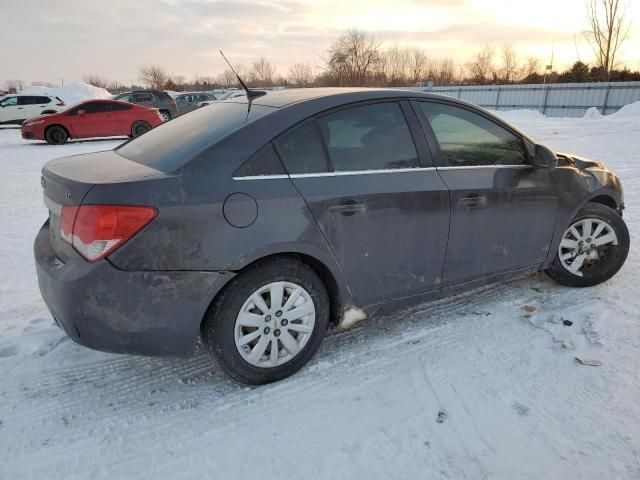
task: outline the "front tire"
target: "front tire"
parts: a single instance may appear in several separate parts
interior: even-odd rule
[[[307,265],[294,259],[282,257],[258,263],[234,278],[210,307],[202,327],[203,341],[216,361],[231,377],[240,382],[250,384],[264,384],[284,379],[301,369],[314,355],[321,343],[329,322],[329,299],[325,286],[317,274]]]
[[[629,233],[626,225],[620,215],[612,209],[600,204],[587,204],[577,215],[565,232],[553,262],[547,273],[560,284],[573,287],[587,287],[599,284],[613,277],[620,269],[624,263],[628,254],[630,243]]]
[[[45,139],[49,144],[54,145],[61,145],[67,143],[69,135],[65,128],[55,125],[48,128],[45,133]]]
[[[170,121],[172,117],[170,112],[166,110],[161,110],[160,113],[162,117],[164,122],[166,122]]]

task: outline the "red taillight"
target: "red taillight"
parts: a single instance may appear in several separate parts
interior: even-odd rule
[[[70,244],[86,259],[92,262],[105,257],[133,236],[154,219],[158,212],[154,207],[140,206],[108,205],[82,205],[80,206],[65,206],[62,210],[61,223],[61,237]]]

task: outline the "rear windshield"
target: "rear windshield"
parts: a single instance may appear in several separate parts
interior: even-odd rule
[[[274,108],[256,105],[251,106],[248,112],[248,104],[232,103],[216,103],[179,117],[155,128],[143,135],[119,147],[115,152],[128,159],[146,165],[166,173],[172,173],[196,155],[225,137],[242,127],[274,111]]]

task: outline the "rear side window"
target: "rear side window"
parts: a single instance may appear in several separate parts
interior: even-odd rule
[[[480,166],[503,165],[524,165],[528,164],[522,139],[489,119],[469,110],[444,104],[420,102],[420,107],[427,117],[435,135],[445,159],[446,166]]]
[[[36,99],[36,103],[41,104],[47,104],[51,102],[51,99],[48,97],[41,96],[39,97],[35,97]]]
[[[130,105],[123,104],[117,103],[111,103],[111,109],[114,111],[120,111],[129,110],[133,107]]]
[[[132,102],[133,98],[133,94],[124,94],[119,96],[115,98],[117,100],[125,102]]]
[[[244,163],[241,167],[237,169],[233,176],[234,177],[263,176],[268,175],[281,175],[286,174],[280,161],[272,145],[269,144]]]
[[[294,130],[277,141],[278,152],[286,169],[289,174],[319,173],[328,171],[326,157],[324,151],[324,147],[317,127],[314,122],[309,122],[304,125]]]
[[[135,98],[134,101],[137,102],[152,102],[153,100],[153,95],[149,93],[137,93],[139,94],[135,94]]]
[[[399,103],[380,103],[350,108],[322,117],[318,120],[328,152],[334,171],[355,171],[406,168],[418,167],[418,158],[413,139]]]

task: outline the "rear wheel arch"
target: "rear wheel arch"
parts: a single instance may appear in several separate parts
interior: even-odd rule
[[[296,252],[284,252],[268,255],[257,259],[246,265],[240,270],[234,273],[239,274],[252,269],[259,268],[264,264],[279,259],[287,259],[297,261],[304,264],[312,269],[322,281],[326,289],[329,296],[330,306],[330,322],[337,325],[340,321],[342,304],[344,300],[336,277],[330,268],[318,259],[310,255]],[[207,319],[209,310],[214,306],[216,302],[232,284],[229,281],[212,299],[206,312],[201,321],[201,329]]]

